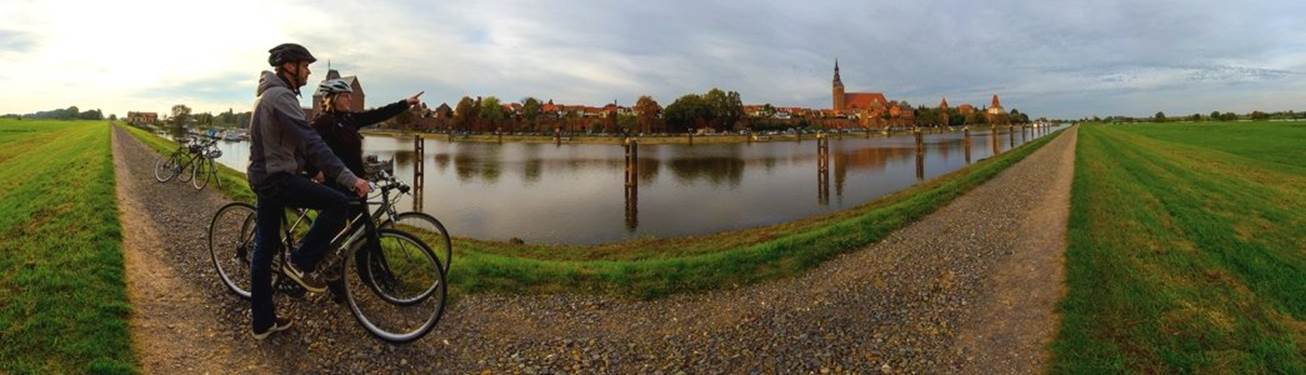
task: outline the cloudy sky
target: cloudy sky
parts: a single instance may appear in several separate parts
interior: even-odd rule
[[[718,87],[741,92],[746,103],[829,107],[832,64],[838,57],[848,91],[883,91],[889,98],[933,105],[946,95],[950,103],[986,104],[993,92],[1001,95],[1004,104],[1038,116],[1063,117],[1116,114],[1139,115],[1225,111],[1306,109],[1306,1],[787,1],[254,1],[111,1],[5,0],[0,7],[0,113],[24,113],[73,105],[120,114],[130,110],[163,111],[181,102],[201,111],[249,110],[258,73],[266,67],[266,50],[288,40],[306,45],[321,60],[313,66],[315,81],[325,75],[327,59],[345,75],[359,75],[370,107],[424,90],[427,103],[453,102],[463,95],[497,96],[512,101],[530,95],[563,103],[633,103],[639,95],[650,94],[665,106],[682,94]]]

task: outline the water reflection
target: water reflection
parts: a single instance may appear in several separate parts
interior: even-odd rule
[[[414,196],[400,203],[437,216],[457,236],[502,240],[517,237],[529,242],[600,243],[638,237],[690,235],[779,223],[853,207],[994,155],[1047,134],[1047,128],[982,127],[925,133],[863,134],[820,138],[808,134],[802,141],[683,145],[622,145],[451,143],[442,136],[431,136],[420,142],[411,137],[368,136],[364,150],[383,159],[395,158],[396,175],[413,178]],[[248,143],[221,142],[224,163],[243,170],[248,156]],[[816,173],[817,201],[810,198],[813,168]]]

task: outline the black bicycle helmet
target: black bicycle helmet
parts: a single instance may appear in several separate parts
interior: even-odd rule
[[[269,62],[271,66],[277,66],[289,62],[295,62],[304,61],[310,63],[317,61],[306,48],[298,44],[292,43],[286,43],[277,46],[270,50]]]

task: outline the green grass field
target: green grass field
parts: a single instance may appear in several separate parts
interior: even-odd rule
[[[525,245],[461,238],[453,238],[454,259],[449,278],[454,294],[485,291],[516,293],[583,292],[614,294],[643,298],[655,298],[671,294],[732,287],[760,281],[796,275],[841,253],[861,248],[939,208],[1019,161],[1050,140],[1049,136],[946,175],[858,207],[833,214],[777,225],[702,236],[630,241],[593,246]],[[170,151],[176,147],[167,140],[139,129],[129,128],[133,135],[149,144],[157,151]],[[230,197],[248,197],[248,188],[241,177],[239,183],[224,184],[223,191]],[[233,180],[239,172],[227,170]]]
[[[1054,345],[1054,372],[1090,373],[1121,372],[1166,373],[1306,373],[1306,123],[1181,123],[1119,126],[1090,125],[1080,128],[1068,239],[1067,260],[1068,297],[1062,302],[1063,327]]]
[[[125,373],[135,371],[127,321],[130,311],[125,288],[120,226],[117,217],[109,126],[103,121],[53,121],[0,119],[0,373]]]

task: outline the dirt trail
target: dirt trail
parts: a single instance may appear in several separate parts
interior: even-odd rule
[[[196,286],[179,278],[176,269],[157,252],[168,250],[141,201],[149,197],[141,194],[140,179],[132,176],[126,161],[119,137],[128,135],[115,131],[112,137],[119,216],[123,231],[123,243],[129,299],[133,307],[130,322],[133,345],[144,372],[165,374],[188,373],[218,374],[236,372],[251,372],[268,369],[267,359],[257,355],[236,354],[237,343],[233,337],[219,334],[217,317],[205,302],[204,294],[196,290]]]
[[[224,371],[261,368],[273,372],[492,372],[535,373],[582,372],[616,373],[817,372],[1036,372],[1044,366],[1047,345],[1057,326],[1053,303],[1060,298],[1065,227],[1076,131],[1072,128],[1019,163],[932,214],[867,248],[844,254],[797,277],[732,289],[646,301],[587,295],[524,296],[483,294],[462,296],[431,335],[409,346],[390,346],[372,338],[355,323],[347,310],[318,296],[300,300],[279,298],[279,312],[295,320],[297,326],[262,343],[249,337],[248,303],[223,290],[212,270],[203,240],[208,219],[225,201],[211,188],[201,192],[177,183],[157,184],[150,174],[156,154],[119,129],[114,131],[120,200],[128,202],[124,220],[132,234],[128,267],[138,317],[133,319],[134,336],[147,370],[187,369],[199,362],[213,362]]]

